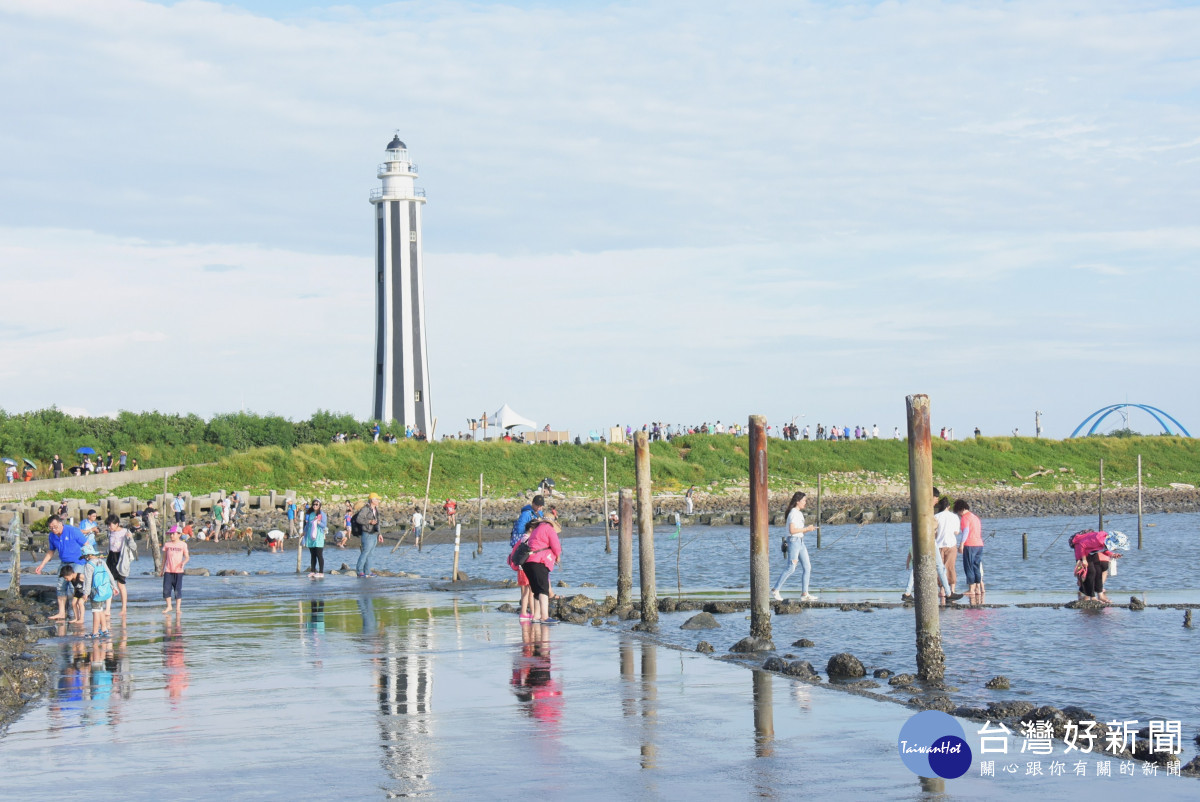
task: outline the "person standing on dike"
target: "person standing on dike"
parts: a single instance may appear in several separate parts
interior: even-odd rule
[[[802,592],[801,601],[816,601],[818,598],[808,593],[811,570],[811,563],[803,539],[804,534],[815,529],[815,525],[805,525],[803,511],[807,504],[806,493],[797,491],[792,497],[785,512],[787,556],[789,563],[777,581],[772,591],[773,598],[778,601],[784,600],[780,592],[785,582],[795,571],[798,563],[802,565]]]
[[[324,559],[323,552],[325,538],[328,526],[328,519],[322,508],[322,502],[318,499],[313,499],[305,512],[304,527],[304,544],[310,551],[310,571],[307,578],[315,579],[324,578]]]

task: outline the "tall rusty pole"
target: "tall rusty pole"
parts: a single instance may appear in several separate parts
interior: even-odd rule
[[[940,680],[944,677],[945,657],[941,646],[936,563],[940,556],[935,545],[933,509],[933,486],[929,397],[923,394],[907,396],[909,475],[916,623],[916,659],[919,677],[923,680]]]
[[[647,432],[640,431],[635,434],[634,442],[635,448],[639,562],[639,567],[641,590],[641,623],[650,626],[656,625],[658,620],[656,585],[650,462],[650,456]]]
[[[749,419],[750,529],[750,555],[751,637],[771,640],[772,629],[769,597],[770,587],[768,489],[768,465],[767,438],[765,433],[766,419],[761,415],[751,415]]]
[[[632,605],[632,551],[633,509],[632,492],[627,488],[620,488],[618,496],[618,514],[619,518],[617,600],[618,607],[627,607]]]

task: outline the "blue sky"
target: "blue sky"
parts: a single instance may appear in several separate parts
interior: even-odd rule
[[[1040,408],[1048,436],[1065,436],[1094,408],[1125,400],[1156,405],[1200,430],[1196,313],[1200,197],[1200,14],[1192,3],[1036,2],[815,4],[601,3],[173,3],[0,0],[0,86],[8,112],[0,130],[0,281],[17,303],[1,323],[3,408],[143,409],[214,412],[245,408],[302,417],[321,407],[368,415],[371,390],[372,224],[367,195],[393,130],[407,142],[428,194],[425,237],[432,394],[441,433],[505,402],[534,420],[577,431],[614,423],[735,421],[759,411],[775,422],[902,425],[905,394],[930,393],[936,427],[1029,432]]]

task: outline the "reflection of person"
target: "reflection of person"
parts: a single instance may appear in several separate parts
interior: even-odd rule
[[[798,562],[802,567],[802,590],[801,601],[816,601],[816,597],[808,593],[811,570],[811,564],[803,538],[805,533],[816,529],[815,525],[805,525],[803,511],[807,504],[806,493],[797,491],[792,497],[785,512],[786,537],[788,566],[779,577],[772,591],[773,597],[782,602],[781,590],[787,580],[795,572]]]
[[[550,621],[549,614],[550,583],[549,574],[555,564],[561,557],[561,543],[555,526],[548,522],[542,522],[535,525],[529,534],[528,542],[530,553],[522,568],[529,582],[531,598],[532,619],[533,623],[545,623]]]
[[[511,684],[514,693],[529,715],[543,723],[556,723],[561,717],[563,692],[560,684],[552,675],[550,643],[543,626],[537,623],[522,628],[522,650],[515,658],[512,669]]]
[[[368,498],[368,503],[361,508],[354,516],[353,521],[359,527],[360,537],[360,555],[357,563],[356,570],[358,578],[364,578],[372,576],[370,563],[375,547],[383,541],[380,531],[378,505],[381,497],[375,493],[371,493]]]

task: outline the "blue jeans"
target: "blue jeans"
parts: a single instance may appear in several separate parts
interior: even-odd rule
[[[965,578],[968,585],[977,584],[982,583],[982,572],[981,574],[983,547],[963,547],[963,551],[962,560]]]
[[[364,532],[361,537],[360,555],[357,562],[356,571],[359,576],[365,575],[370,573],[370,564],[373,553],[377,545],[378,537],[378,533],[370,533]]]
[[[944,564],[940,557],[935,557],[936,564],[939,583],[947,596],[951,595],[952,592],[949,585],[948,578]],[[909,570],[908,582],[905,594],[910,596],[913,592],[914,580],[913,570]]]
[[[795,537],[788,535],[787,540],[787,552],[788,564],[773,589],[776,593],[781,590],[785,583],[795,571],[798,562],[802,568],[802,594],[808,594],[811,571],[810,559],[802,537]]]

